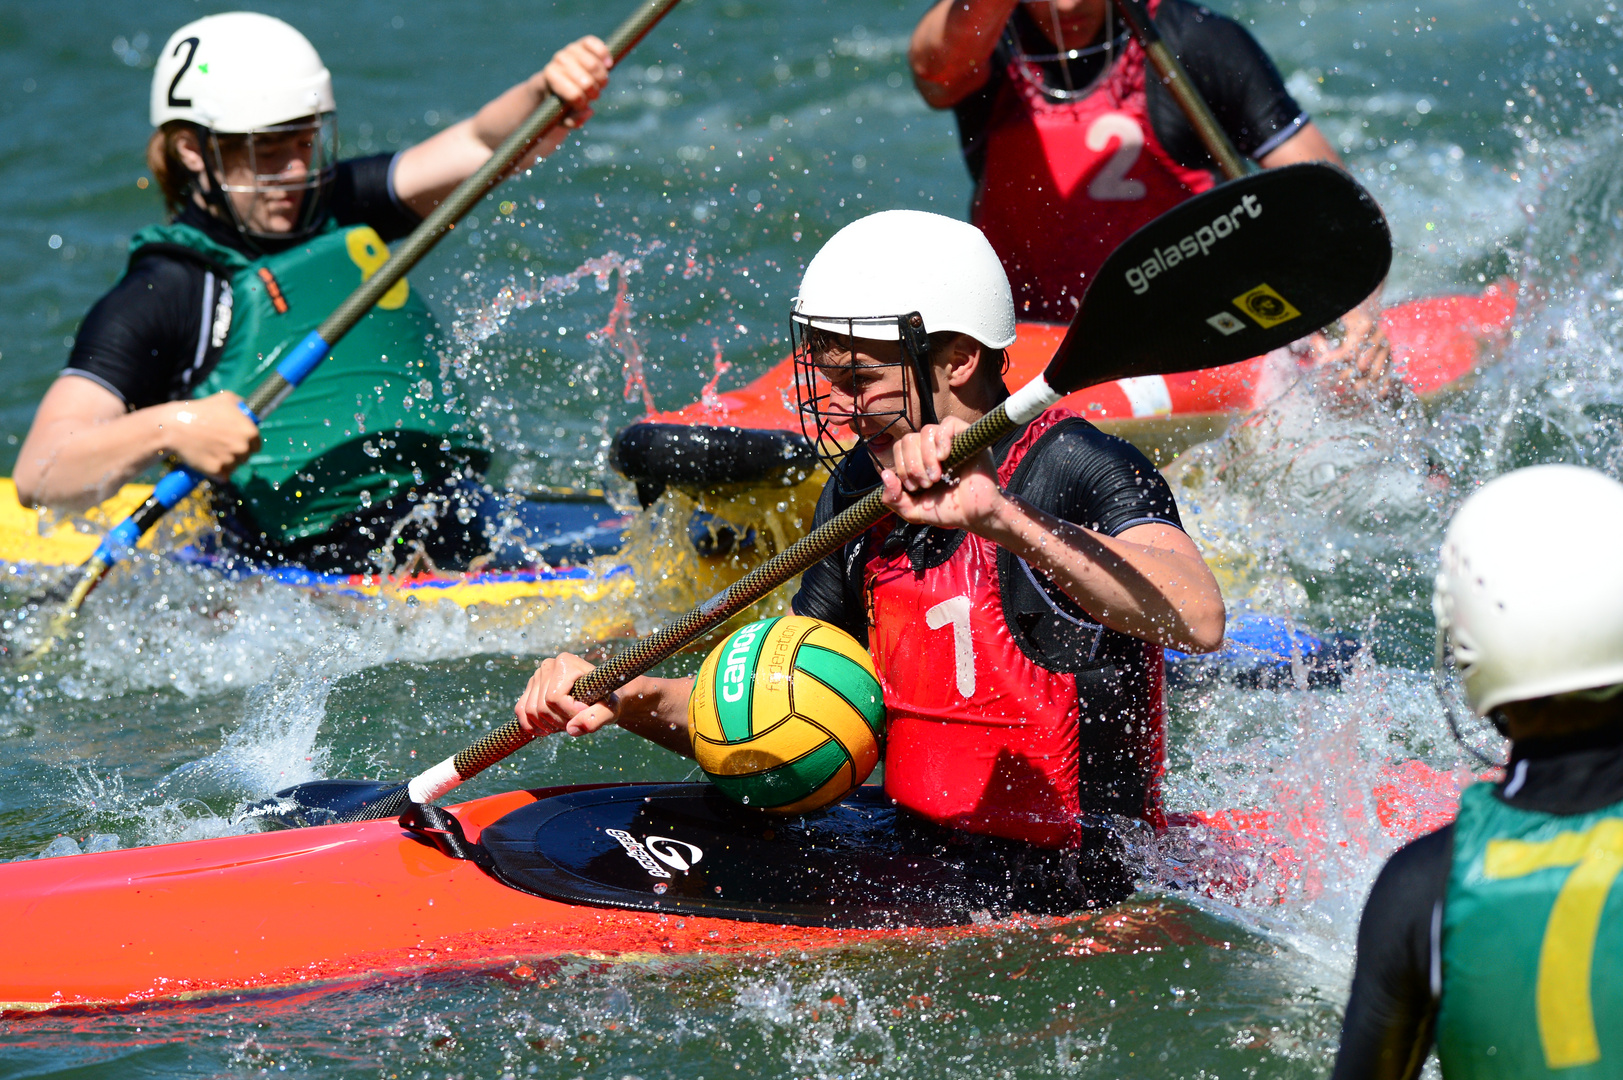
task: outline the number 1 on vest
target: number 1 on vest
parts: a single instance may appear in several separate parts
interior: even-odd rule
[[[926,611],[926,624],[931,630],[939,629],[950,624],[953,628],[956,686],[959,694],[967,700],[972,699],[976,688],[974,653],[971,632],[971,601],[967,595],[959,595],[943,601]]]

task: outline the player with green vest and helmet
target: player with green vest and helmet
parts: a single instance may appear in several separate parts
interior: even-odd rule
[[[1371,892],[1360,924],[1357,962],[1334,1075],[1343,1079],[1418,1077],[1433,1043],[1446,1080],[1548,1076],[1579,1080],[1623,1077],[1623,683],[1623,564],[1612,545],[1623,532],[1623,485],[1599,472],[1568,465],[1544,465],[1514,472],[1488,483],[1460,506],[1445,535],[1434,599],[1441,664],[1450,650],[1472,707],[1510,739],[1505,778],[1464,791],[1455,823],[1404,846],[1384,867]]]
[[[125,275],[85,317],[65,369],[42,400],[14,470],[18,497],[26,504],[73,510],[98,502],[167,455],[228,483],[217,506],[231,546],[253,556],[329,570],[368,570],[389,541],[421,543],[441,563],[464,564],[488,547],[495,515],[514,506],[481,483],[490,452],[465,413],[434,317],[408,280],[395,285],[288,400],[257,428],[237,405],[283,356],[388,258],[388,248],[475,170],[551,91],[572,111],[517,167],[527,168],[588,118],[613,61],[601,40],[584,37],[557,53],[545,68],[492,101],[474,115],[397,154],[338,161],[332,78],[308,39],[282,20],[246,11],[200,18],[175,32],[158,56],[151,91],[148,163],[173,219],[135,234]]]

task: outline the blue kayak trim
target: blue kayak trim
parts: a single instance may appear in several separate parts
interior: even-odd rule
[[[269,566],[201,550],[192,544],[170,553],[173,560],[182,564],[207,569],[233,581],[258,578],[296,587],[315,589],[334,594],[367,599],[375,598],[356,586],[356,579],[370,577],[381,584],[385,575],[323,573],[296,567]],[[580,581],[609,581],[634,573],[630,564],[619,564],[602,571],[583,566],[553,567],[493,572],[442,578],[408,579],[407,591],[422,589],[444,589],[458,586],[496,584],[526,584]]]

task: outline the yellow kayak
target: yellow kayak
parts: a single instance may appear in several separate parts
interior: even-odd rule
[[[613,528],[618,551],[578,563],[463,572],[405,568],[401,573],[319,573],[295,567],[250,564],[218,553],[211,541],[218,530],[204,503],[195,496],[176,508],[138,544],[141,551],[172,562],[213,571],[230,580],[258,580],[346,601],[383,601],[405,605],[454,604],[478,619],[494,617],[501,625],[523,625],[563,603],[572,607],[585,640],[604,641],[633,635],[637,618],[685,608],[709,596],[799,536],[809,524],[815,491],[773,492],[756,489],[706,494],[701,501],[675,491],[654,511],[595,523]],[[70,517],[57,517],[20,505],[12,480],[0,477],[0,564],[12,593],[31,593],[90,558],[106,532],[141,505],[152,485],[128,484],[107,501]],[[557,497],[562,509],[583,499],[577,494]],[[783,604],[778,596],[766,602],[775,609]]]

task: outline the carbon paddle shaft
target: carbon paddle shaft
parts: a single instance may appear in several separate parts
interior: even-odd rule
[[[1234,180],[1247,174],[1246,164],[1189,78],[1186,71],[1159,34],[1139,0],[1114,0],[1116,8],[1141,46],[1161,79],[1194,129],[1225,179]]]
[[[392,251],[387,261],[281,360],[276,370],[250,393],[241,408],[258,425],[330,354],[333,347],[414,267],[473,206],[503,180],[504,175],[539,138],[563,119],[566,105],[551,93],[472,175],[467,178]],[[208,478],[184,466],[164,476],[140,508],[114,528],[83,567],[78,582],[50,625],[46,639],[28,656],[32,660],[42,655],[67,632],[68,625],[95,586],[163,516]],[[606,44],[616,62],[630,51],[680,0],[648,0],[610,35]]]
[[[575,682],[571,696],[590,704],[602,701],[620,687],[670,657],[692,641],[735,616],[865,532],[889,513],[877,488],[834,517],[699,606],[651,634],[638,639],[624,651]],[[515,718],[345,820],[366,820],[399,815],[408,801],[431,802],[534,740]],[[955,436],[944,466],[950,471],[992,445],[1031,416],[1018,420],[1009,413],[1012,398]],[[1021,399],[1038,402],[1036,412],[1059,396],[1049,391],[1044,396],[1025,394]]]

